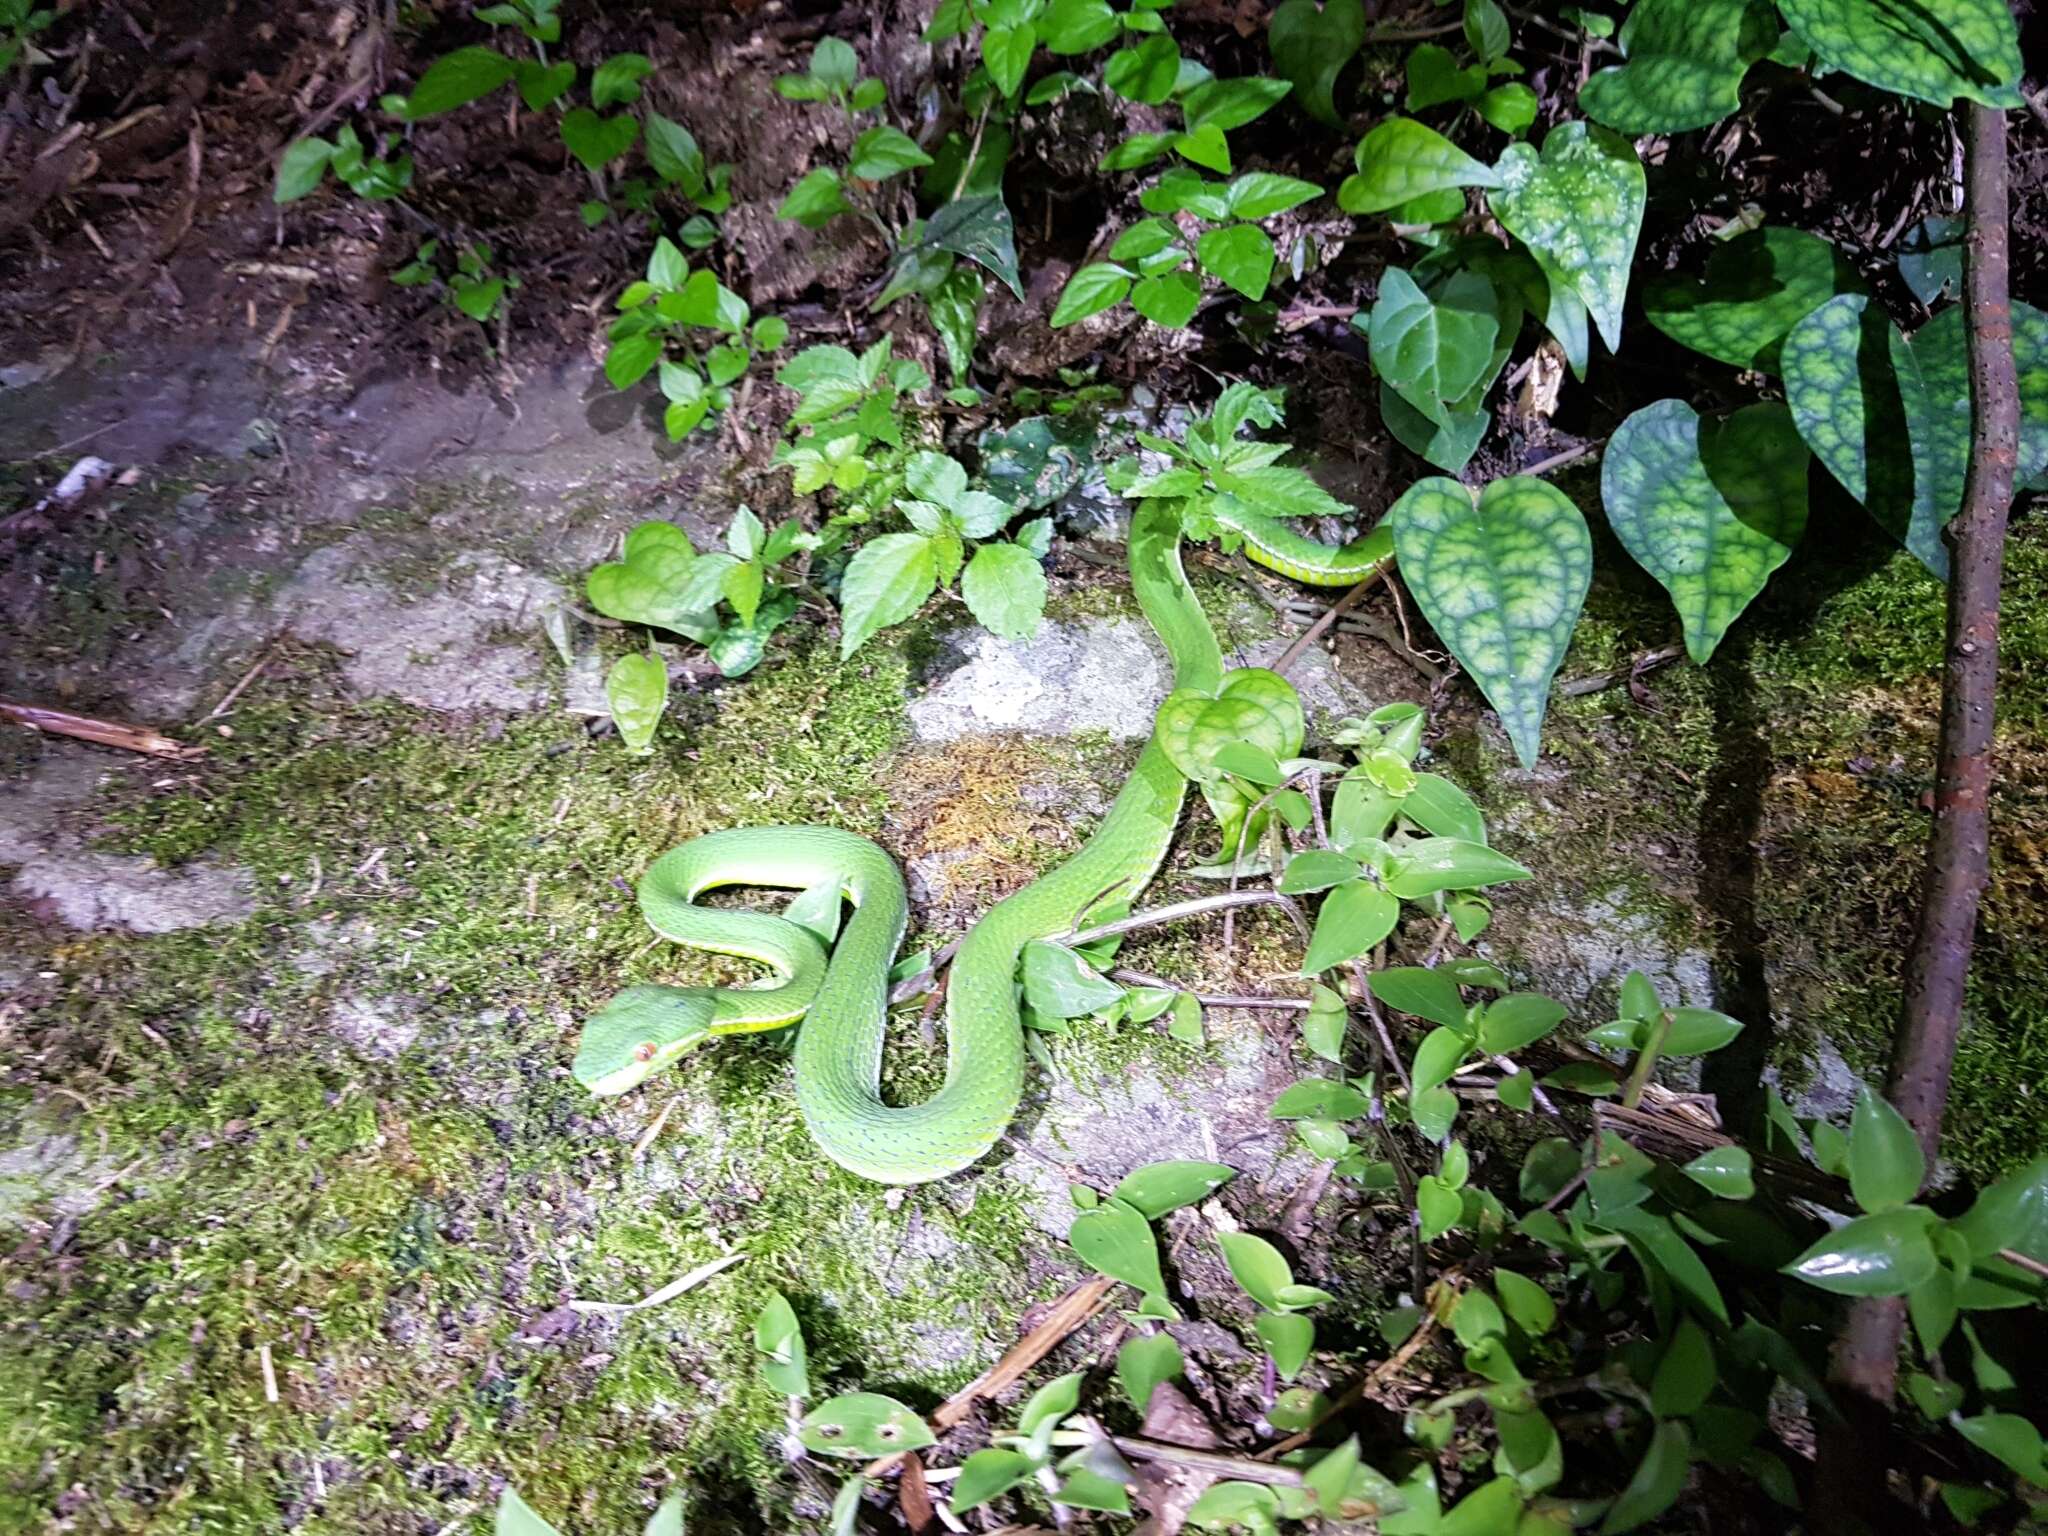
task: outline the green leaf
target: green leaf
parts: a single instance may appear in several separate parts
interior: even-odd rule
[[[280,205],[300,199],[317,189],[324,178],[336,147],[331,141],[316,137],[303,137],[291,143],[279,159],[273,191],[273,203]]]
[[[1740,1034],[1744,1026],[1729,1015],[1703,1008],[1680,1007],[1670,1010],[1671,1026],[1664,1039],[1662,1055],[1669,1057],[1705,1054],[1724,1047]]]
[[[1779,7],[1787,24],[1824,64],[1879,88],[1948,108],[1958,95],[1998,109],[2023,106],[2017,87],[2022,68],[2016,24],[2005,0],[1944,0],[1936,7],[1919,0],[1780,0]]]
[[[1419,1096],[1447,1081],[1462,1067],[1472,1048],[1472,1039],[1462,1030],[1447,1026],[1440,1026],[1426,1035],[1416,1048],[1410,1070],[1415,1094]]]
[[[1687,1427],[1681,1423],[1660,1420],[1653,1431],[1643,1457],[1629,1481],[1610,1506],[1598,1529],[1601,1536],[1633,1530],[1656,1518],[1673,1505],[1684,1488],[1691,1452],[1691,1440]]]
[[[1747,1149],[1737,1146],[1725,1146],[1702,1153],[1683,1165],[1681,1171],[1712,1194],[1724,1199],[1747,1200],[1755,1193],[1751,1155]]]
[[[1478,114],[1493,127],[1513,137],[1525,132],[1534,122],[1538,112],[1538,100],[1533,90],[1517,81],[1491,88],[1475,103]]]
[[[1265,1240],[1247,1232],[1218,1233],[1217,1239],[1233,1276],[1248,1295],[1270,1310],[1285,1311],[1278,1299],[1278,1292],[1294,1283],[1291,1268],[1278,1250]]]
[[[1382,378],[1417,410],[1442,426],[1451,422],[1452,404],[1465,398],[1489,369],[1499,331],[1495,290],[1491,281],[1478,272],[1458,272],[1433,299],[1402,269],[1390,266],[1382,275],[1368,330],[1372,365]]]
[[[1412,113],[1447,103],[1474,101],[1487,89],[1488,73],[1483,62],[1460,66],[1450,50],[1434,43],[1423,43],[1412,49],[1406,62],[1406,90],[1405,109]]]
[[[1169,329],[1186,328],[1201,303],[1202,291],[1200,281],[1187,272],[1175,271],[1139,280],[1129,293],[1133,307],[1153,323]]]
[[[1342,996],[1332,989],[1318,984],[1313,989],[1311,1006],[1304,1018],[1302,1029],[1303,1040],[1317,1056],[1329,1061],[1342,1064],[1342,1044],[1349,1020],[1348,1008]]]
[[[1532,993],[1516,993],[1500,998],[1488,1005],[1481,1016],[1478,1043],[1480,1049],[1489,1054],[1504,1055],[1523,1048],[1551,1034],[1566,1016],[1565,1005],[1543,995]]]
[[[833,1500],[826,1528],[827,1536],[858,1536],[861,1526],[862,1496],[866,1486],[866,1479],[862,1476],[852,1476],[842,1483]]]
[[[1188,1509],[1186,1517],[1188,1523],[1204,1530],[1242,1530],[1254,1536],[1270,1536],[1278,1530],[1275,1515],[1279,1508],[1279,1497],[1270,1486],[1255,1483],[1226,1481],[1214,1483],[1204,1491]]]
[[[1977,1268],[2010,1283],[2016,1295],[2023,1298],[2042,1289],[2039,1277],[2030,1278],[2015,1266],[1996,1257],[2001,1249],[2009,1249],[2039,1262],[2048,1263],[2048,1156],[2040,1157],[1981,1192],[1967,1212],[1952,1223],[1950,1228],[1970,1246]]]
[[[1090,52],[1115,40],[1121,32],[1117,14],[1105,0],[1052,0],[1038,23],[1047,50],[1060,56]]]
[[[1534,1143],[1526,1153],[1519,1174],[1518,1193],[1525,1202],[1540,1203],[1553,1198],[1580,1173],[1583,1161],[1579,1149],[1563,1137],[1549,1137]]]
[[[1126,99],[1148,105],[1161,105],[1172,94],[1180,73],[1181,58],[1173,39],[1166,32],[1157,32],[1136,45],[1123,48],[1111,57],[1104,69],[1104,85],[1113,93]]]
[[[1884,1211],[1905,1205],[1918,1194],[1925,1177],[1925,1159],[1919,1140],[1906,1120],[1886,1098],[1863,1083],[1859,1090],[1851,1121],[1848,1151],[1849,1180],[1853,1197],[1866,1212]]]
[[[645,54],[628,52],[610,56],[594,69],[590,87],[592,105],[600,109],[613,105],[631,104],[639,99],[641,92],[639,82],[654,71],[654,62]]]
[[[776,209],[776,217],[794,220],[805,228],[817,229],[837,215],[850,211],[838,173],[830,167],[821,166],[813,169],[797,182]]]
[[[1128,270],[1109,263],[1091,263],[1078,268],[1070,277],[1054,307],[1048,324],[1055,329],[1067,326],[1114,306],[1130,292],[1131,276]]]
[[[1166,1287],[1159,1265],[1156,1237],[1143,1215],[1131,1206],[1113,1200],[1076,1215],[1069,1231],[1069,1243],[1083,1261],[1101,1273],[1133,1285],[1146,1294],[1162,1294]]]
[[[842,659],[849,657],[868,639],[884,627],[911,617],[936,588],[938,567],[934,541],[917,533],[898,533],[878,536],[861,547],[848,564],[841,583],[841,603],[843,612]]]
[[[1631,414],[1612,435],[1601,469],[1602,497],[1610,525],[1626,549],[1669,593],[1681,619],[1687,651],[1696,663],[1705,665],[1729,627],[1791,554],[1805,527],[1809,458],[1789,410],[1773,401],[1747,406],[1722,419],[1704,421],[1682,400],[1665,400]]]
[[[1531,872],[1517,862],[1484,845],[1452,838],[1430,837],[1406,844],[1386,882],[1386,889],[1395,896],[1411,902],[1447,889],[1464,889],[1531,878]]]
[[[606,697],[611,716],[627,749],[636,755],[648,755],[656,728],[667,703],[669,677],[666,665],[658,656],[642,653],[630,653],[617,659],[606,677]]]
[[[984,1449],[972,1453],[963,1464],[959,1475],[950,1490],[949,1505],[957,1513],[976,1508],[1029,1480],[1037,1469],[1032,1460],[1016,1451],[1004,1449]]]
[[[1270,172],[1259,171],[1238,176],[1229,183],[1225,195],[1231,217],[1248,220],[1263,219],[1294,208],[1321,195],[1323,189],[1313,183]]]
[[[1511,30],[1507,16],[1496,0],[1464,0],[1463,30],[1468,43],[1482,63],[1491,65],[1505,53],[1511,42]]]
[[[558,1529],[534,1511],[509,1484],[503,1488],[495,1511],[494,1536],[560,1536]]]
[[[645,150],[650,166],[664,182],[683,185],[685,189],[702,188],[706,174],[704,157],[694,137],[687,128],[650,109],[645,115]]]
[[[639,135],[639,120],[627,112],[608,118],[601,117],[591,109],[578,107],[564,115],[559,126],[563,143],[577,160],[590,170],[599,171],[632,148]]]
[[[815,44],[809,66],[810,76],[820,84],[839,91],[851,90],[857,80],[859,69],[858,55],[850,44],[836,37],[825,37]]]
[[[1057,1426],[1078,1408],[1083,1374],[1075,1372],[1060,1377],[1038,1388],[1026,1402],[1019,1415],[1019,1432],[1028,1435],[1036,1434],[1041,1428]]]
[[[2048,1461],[2044,1461],[2044,1444],[2039,1430],[2028,1420],[2018,1415],[1992,1412],[1954,1420],[1955,1428],[1977,1448],[1994,1457],[2035,1487],[2048,1487]]]
[[[1183,992],[1176,997],[1172,1006],[1167,1032],[1169,1036],[1186,1044],[1201,1045],[1204,1041],[1202,1005],[1193,993]]]
[[[430,65],[404,103],[407,120],[416,121],[458,108],[496,90],[513,79],[517,68],[511,59],[492,47],[474,46],[457,49]]]
[[[1416,1202],[1420,1220],[1418,1235],[1423,1242],[1433,1241],[1456,1226],[1462,1216],[1464,1204],[1462,1194],[1433,1174],[1424,1176],[1416,1182]]]
[[[1149,1220],[1154,1220],[1174,1210],[1201,1202],[1235,1177],[1234,1171],[1223,1165],[1199,1161],[1166,1161],[1141,1167],[1125,1177],[1112,1192],[1112,1198],[1123,1201]]]
[[[904,1404],[884,1395],[864,1392],[844,1395],[829,1400],[804,1417],[798,1427],[798,1437],[806,1448],[824,1455],[861,1459],[924,1448],[935,1443],[935,1437],[922,1419]]]
[[[1903,1295],[1928,1280],[1936,1271],[1937,1261],[1929,1234],[1933,1214],[1922,1207],[1910,1206],[1859,1217],[1820,1238],[1787,1266],[1784,1271],[1832,1293],[1855,1296]]]
[[[1627,62],[1598,71],[1579,92],[1579,104],[1589,118],[1633,137],[1656,133],[1676,133],[1705,127],[1737,111],[1741,104],[1740,86],[1748,67],[1774,48],[1780,31],[1769,0],[1639,0],[1622,27],[1619,41]]]
[[[1368,28],[1361,0],[1285,0],[1273,11],[1268,30],[1268,43],[1277,72],[1290,82],[1297,102],[1313,117],[1331,127],[1342,126],[1332,95],[1337,77],[1363,45]]]
[[[1271,1117],[1279,1120],[1308,1119],[1342,1121],[1360,1117],[1370,1112],[1370,1101],[1358,1089],[1346,1083],[1324,1078],[1309,1078],[1293,1084],[1276,1099],[1270,1111]]]
[[[1651,1388],[1651,1410],[1661,1418],[1685,1418],[1698,1410],[1710,1396],[1718,1376],[1713,1347],[1707,1333],[1688,1317],[1681,1319],[1656,1369]]]
[[[1478,497],[1457,481],[1429,477],[1410,488],[1388,512],[1401,569],[1427,619],[1496,709],[1523,765],[1534,766],[1552,678],[1562,661],[1591,577],[1591,540],[1582,515],[1560,491],[1532,477],[1494,480]]]
[[[1521,1501],[1514,1479],[1501,1476],[1481,1485],[1460,1499],[1454,1507],[1444,1513],[1440,1522],[1413,1528],[1433,1536],[1501,1536],[1517,1529]]]
[[[967,565],[961,579],[961,594],[970,610],[988,630],[1006,639],[1023,640],[1038,632],[1048,590],[1043,567],[1035,557],[1012,542],[994,542],[981,545]]]
[[[1538,255],[1585,304],[1611,352],[1619,349],[1623,302],[1646,199],[1646,175],[1630,141],[1609,129],[1570,121],[1550,130],[1539,153],[1525,143],[1510,144],[1496,167],[1499,180],[1488,201],[1500,223]]]
[[[1330,850],[1311,849],[1292,856],[1282,872],[1277,888],[1285,895],[1312,894],[1361,877],[1357,860]]]
[[[1357,173],[1345,179],[1336,196],[1341,210],[1356,214],[1385,211],[1442,188],[1474,186],[1496,188],[1504,184],[1499,172],[1472,158],[1438,133],[1413,119],[1395,116],[1379,124],[1362,139],[1355,152]]]
[[[1768,225],[1715,245],[1700,278],[1677,274],[1653,274],[1642,288],[1645,313],[1651,324],[1691,349],[1735,366],[1776,373],[1783,338],[1819,306],[1838,294],[1865,292],[1865,286],[1853,265],[1829,242],[1799,229]]]
[[[1113,1005],[1122,995],[1121,987],[1096,973],[1077,952],[1046,940],[1030,940],[1025,946],[1022,959],[1023,992],[1028,1005],[1041,1016],[1062,1019],[1084,1017]]]
[[[1367,952],[1390,934],[1399,918],[1399,901],[1373,880],[1358,879],[1336,887],[1326,895],[1318,912],[1310,944],[1302,964],[1302,974],[1312,976]]]
[[[809,1394],[805,1345],[795,1313],[787,1299],[775,1292],[755,1319],[754,1336],[757,1351],[763,1355],[762,1371],[769,1384],[786,1396],[803,1397]]]
[[[1923,305],[1933,308],[1944,298],[1961,295],[1967,225],[1960,219],[1932,215],[1909,228],[1898,244],[1896,261],[1901,278]]]
[[[1486,831],[1482,814],[1469,796],[1451,781],[1433,773],[1416,774],[1414,786],[1400,804],[1400,814],[1430,833],[1480,844],[1486,843]]]
[[[1391,1008],[1454,1029],[1464,1029],[1467,1009],[1454,976],[1443,970],[1409,966],[1388,968],[1372,973],[1368,979],[1369,989],[1377,999]]]
[[[1135,1410],[1143,1416],[1157,1387],[1180,1374],[1184,1363],[1181,1348],[1168,1333],[1162,1331],[1132,1339],[1118,1351],[1116,1368],[1119,1384]]]
[[[1314,1342],[1314,1325],[1311,1319],[1295,1313],[1264,1312],[1254,1319],[1254,1327],[1282,1380],[1292,1381],[1306,1363]]]
[[[1273,242],[1262,230],[1251,224],[1237,224],[1207,230],[1195,245],[1197,259],[1202,268],[1251,300],[1256,301],[1264,297],[1276,258]]]
[[[980,51],[991,81],[1004,98],[1014,96],[1021,85],[1037,43],[1036,28],[1028,24],[1011,27],[989,26],[982,37]]]
[[[1243,126],[1257,119],[1289,94],[1290,86],[1286,80],[1260,76],[1208,79],[1185,93],[1180,102],[1189,131],[1214,130],[1221,133]]]
[[[1538,1337],[1548,1332],[1557,1322],[1556,1303],[1546,1290],[1535,1282],[1514,1271],[1497,1268],[1493,1278],[1500,1302],[1506,1314],[1527,1334]]]
[[[881,181],[907,170],[933,163],[931,157],[903,132],[886,124],[878,124],[862,132],[852,144],[847,169],[853,175],[869,181]]]
[[[609,618],[670,628],[693,613],[684,604],[684,594],[696,556],[686,533],[674,524],[658,520],[640,523],[626,535],[621,561],[598,565],[586,580],[586,593],[594,609]]]

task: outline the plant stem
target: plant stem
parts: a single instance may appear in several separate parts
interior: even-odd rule
[[[1989,815],[2003,550],[2018,458],[2019,406],[2010,303],[2006,125],[2003,111],[1975,105],[1969,109],[1965,293],[1973,416],[1972,448],[1961,508],[1946,530],[1954,561],[1948,592],[1937,788],[1916,930],[1905,968],[1901,1022],[1886,1090],[1934,1165],[1960,1024],[1977,914],[1989,871]],[[1887,1527],[1902,1513],[1885,1494],[1893,1398],[1906,1309],[1902,1298],[1862,1298],[1852,1306],[1831,1357],[1830,1376],[1842,1417],[1822,1427],[1811,1507],[1823,1533]]]
[[[1299,908],[1286,897],[1273,891],[1256,890],[1225,893],[1173,903],[1065,935],[1058,941],[1070,947],[1084,945],[1106,937],[1210,912],[1254,905],[1273,905],[1288,909],[1300,926]]]

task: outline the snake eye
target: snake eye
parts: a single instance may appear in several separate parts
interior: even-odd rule
[[[657,1048],[654,1042],[646,1041],[636,1046],[633,1054],[636,1061],[643,1063],[651,1061],[655,1056]]]

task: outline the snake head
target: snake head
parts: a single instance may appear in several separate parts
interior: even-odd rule
[[[709,990],[658,985],[636,985],[623,990],[587,1021],[572,1068],[574,1077],[594,1094],[610,1097],[627,1091],[672,1062],[708,1036],[716,1002]]]

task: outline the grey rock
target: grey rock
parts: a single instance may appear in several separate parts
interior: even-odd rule
[[[350,996],[336,1000],[329,1009],[329,1025],[333,1032],[359,1055],[372,1060],[388,1060],[396,1057],[413,1044],[420,1032],[420,1023],[413,1009],[404,1000],[395,998],[367,998]]]
[[[977,629],[954,631],[944,638],[949,654],[962,659],[908,709],[913,734],[922,742],[945,742],[976,734],[1005,731],[1064,736],[1097,729],[1128,740],[1149,735],[1154,712],[1168,691],[1171,675],[1163,648],[1141,620],[1120,618],[1084,624],[1048,623],[1030,640],[1012,643]]]

